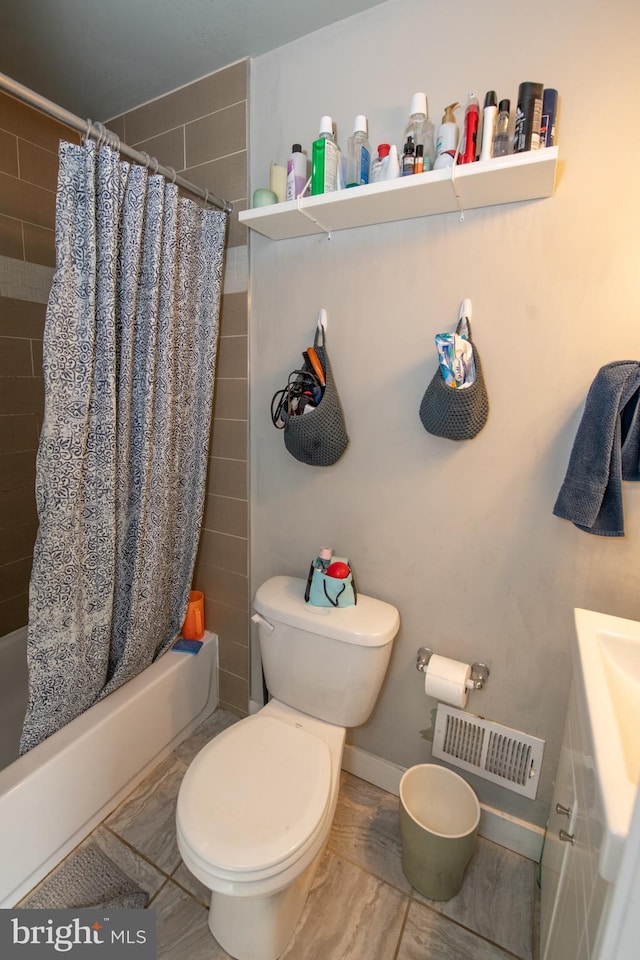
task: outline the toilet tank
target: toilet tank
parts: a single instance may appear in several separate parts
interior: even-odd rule
[[[359,594],[356,606],[341,608],[311,606],[304,599],[306,580],[277,575],[259,586],[254,599],[254,621],[258,623],[260,649],[267,688],[273,697],[307,714],[343,727],[355,727],[365,722],[371,714],[386,672],[393,641],[400,624],[398,610],[388,603]]]

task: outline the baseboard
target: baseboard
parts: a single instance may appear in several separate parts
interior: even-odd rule
[[[481,818],[478,832],[481,836],[536,862],[540,860],[544,835],[544,830],[538,826],[516,818],[504,812],[481,804]],[[344,749],[342,766],[344,770],[397,796],[399,795],[399,784],[405,768],[351,745],[347,744]]]

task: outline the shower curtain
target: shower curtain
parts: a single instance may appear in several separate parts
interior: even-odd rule
[[[61,142],[56,213],[56,267],[46,315],[44,346],[45,411],[37,459],[36,494],[39,522],[30,589],[28,640],[29,698],[21,744],[24,753],[140,672],[169,647],[183,622],[195,560],[203,511],[227,216],[179,196],[177,187],[139,166],[121,162],[116,151],[89,141],[82,146]]]

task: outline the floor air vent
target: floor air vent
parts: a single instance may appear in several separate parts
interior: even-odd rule
[[[530,798],[536,796],[545,743],[540,739],[442,704],[438,704],[433,749],[433,755],[461,768]]]

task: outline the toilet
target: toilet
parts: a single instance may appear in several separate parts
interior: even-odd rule
[[[176,818],[178,846],[186,867],[212,892],[208,926],[221,947],[235,960],[275,960],[284,952],[295,930],[328,838],[338,798],[342,756],[347,728],[363,724],[371,714],[383,681],[400,618],[395,606],[360,594],[356,606],[338,609],[312,606],[304,601],[305,580],[277,575],[263,583],[255,593],[253,621],[257,622],[263,670],[271,699],[261,710],[226,729],[202,749],[189,766],[179,790]]]

